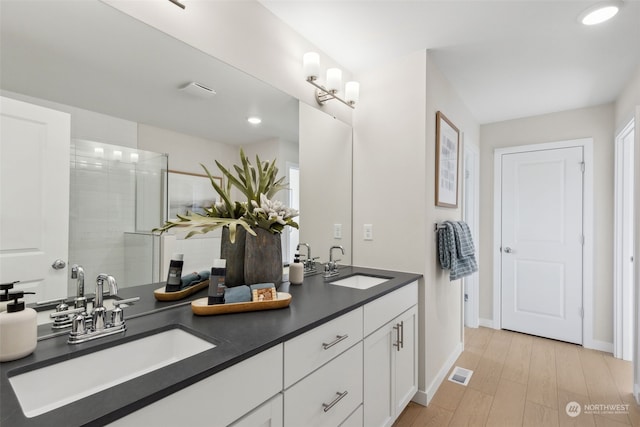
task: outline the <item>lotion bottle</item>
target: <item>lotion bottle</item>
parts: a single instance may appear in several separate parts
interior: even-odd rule
[[[19,281],[11,282],[0,284],[0,298],[0,312],[5,312],[7,306],[10,301],[10,297],[9,290],[13,288],[15,284],[19,283]]]
[[[15,360],[29,355],[35,350],[37,343],[37,315],[35,310],[31,308],[25,308],[25,302],[18,300],[24,297],[24,294],[33,294],[33,292],[16,291],[10,293],[10,298],[15,300],[7,305],[7,312],[0,312],[0,362]]]
[[[209,279],[208,300],[208,305],[221,304],[225,303],[224,294],[226,288],[225,284],[226,268],[226,259],[215,259],[214,262]]]
[[[181,280],[183,264],[184,264],[183,258],[183,254],[174,254],[170,262],[167,280],[165,290],[165,292],[174,292],[182,290],[182,282]]]
[[[304,274],[304,270],[303,265],[300,261],[298,252],[294,257],[294,261],[289,267],[289,282],[292,284],[298,285],[303,283]]]

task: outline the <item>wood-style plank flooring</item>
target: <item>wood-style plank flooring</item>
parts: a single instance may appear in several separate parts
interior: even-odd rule
[[[410,402],[393,427],[494,426],[503,427],[590,426],[597,427],[640,426],[640,407],[636,404],[632,394],[633,370],[632,363],[613,358],[611,354],[585,349],[579,346],[508,331],[483,328],[473,329],[465,328],[465,349],[454,365],[475,371],[467,387],[459,385],[445,379],[427,408]],[[569,402],[577,402],[580,406],[581,413],[574,417],[569,416],[566,409]],[[612,407],[603,408],[595,405],[620,405],[614,411]]]

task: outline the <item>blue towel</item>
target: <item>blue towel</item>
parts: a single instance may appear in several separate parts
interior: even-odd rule
[[[199,273],[192,273],[181,277],[181,283],[183,289],[195,284],[199,283],[208,279],[210,274],[209,271],[202,271]]]
[[[450,280],[453,281],[472,274],[478,270],[477,263],[475,259],[475,250],[470,231],[466,223],[460,222],[445,221],[442,228],[438,230],[438,251],[441,268],[450,270]]]
[[[252,300],[252,296],[250,287],[245,285],[241,285],[225,289],[224,299],[226,303],[250,302]]]

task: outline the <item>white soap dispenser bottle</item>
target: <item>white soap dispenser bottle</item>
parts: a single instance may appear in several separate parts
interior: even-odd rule
[[[16,291],[18,292],[9,292],[10,298],[15,300],[7,305],[7,312],[0,312],[0,362],[15,360],[29,355],[35,350],[37,343],[37,315],[35,310],[31,308],[25,308],[25,303],[18,300],[24,297],[24,294],[33,294],[33,292]]]
[[[303,283],[304,273],[304,269],[303,265],[300,261],[299,254],[296,253],[294,257],[294,261],[289,267],[289,282],[292,284],[298,285]]]

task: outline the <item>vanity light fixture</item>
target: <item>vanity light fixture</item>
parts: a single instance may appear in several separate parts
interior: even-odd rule
[[[600,24],[614,17],[618,12],[622,5],[622,1],[616,0],[612,0],[610,1],[600,2],[587,9],[579,15],[578,20],[583,24],[588,26]]]
[[[337,95],[340,91],[342,86],[342,71],[337,68],[328,68],[326,76],[326,86],[322,86],[317,82],[320,72],[319,54],[315,52],[306,52],[303,57],[303,68],[306,80],[317,89],[315,94],[317,102],[321,105],[330,100],[335,99],[352,108],[355,108],[355,104],[359,99],[359,83],[354,81],[347,82],[345,86],[345,98],[343,99]]]
[[[122,151],[118,150],[114,150],[113,153],[113,159],[117,161],[121,161],[122,159]]]
[[[247,120],[250,124],[255,125],[257,125],[261,123],[262,122],[261,118],[257,117],[249,117]]]

